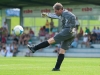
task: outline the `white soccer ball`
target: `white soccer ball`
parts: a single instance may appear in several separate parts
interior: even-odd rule
[[[18,25],[17,24],[14,28],[14,34],[18,36],[22,35],[24,30],[22,26]]]

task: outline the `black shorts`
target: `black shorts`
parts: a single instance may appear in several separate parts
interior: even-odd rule
[[[67,50],[71,44],[74,38],[74,37],[71,32],[70,29],[71,28],[63,28],[65,29],[61,29],[63,30],[61,31],[57,34],[54,36],[54,41],[55,39],[56,43],[61,43],[61,48],[65,50]]]

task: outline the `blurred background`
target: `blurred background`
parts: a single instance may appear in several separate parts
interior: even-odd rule
[[[100,4],[99,0],[93,1],[95,0],[55,0],[47,2],[47,0],[25,0],[0,0],[0,56],[6,57],[25,56],[29,57],[32,56],[57,56],[58,52],[59,52],[60,44],[54,44],[44,49],[39,50],[35,53],[34,54],[29,51],[26,45],[29,43],[36,44],[37,44],[52,37],[60,31],[61,27],[61,23],[59,19],[57,19],[45,18],[41,17],[41,13],[45,12],[46,13],[54,13],[52,6],[57,2],[59,2],[63,4],[64,5],[64,9],[66,9],[71,12],[75,14],[77,18],[76,23],[76,25],[79,25],[78,30],[76,30],[75,38],[71,45],[70,47],[69,45],[69,50],[66,51],[66,57],[100,57],[100,17]],[[24,34],[20,36],[18,36],[14,35],[13,29],[15,25],[19,25],[23,26],[24,30]]]

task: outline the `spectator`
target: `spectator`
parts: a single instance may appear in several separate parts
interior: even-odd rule
[[[90,32],[89,28],[86,27],[85,33],[90,34]]]
[[[7,39],[8,35],[8,30],[5,28],[3,28],[3,34]]]
[[[29,30],[30,31],[28,27],[27,26],[24,30],[25,35],[26,34],[29,34]]]
[[[39,33],[39,38],[41,42],[45,40],[46,31],[45,30],[45,26],[44,26],[40,28]]]
[[[58,27],[53,27],[52,32],[55,33],[58,31],[57,28]]]
[[[19,38],[19,45],[23,44],[23,41],[25,34],[26,33],[22,34]]]
[[[83,30],[81,26],[80,29],[78,36],[80,39],[83,35]]]
[[[7,52],[6,47],[4,44],[3,47],[1,49],[1,55],[5,57]]]
[[[100,30],[98,26],[96,32],[97,34],[100,33]]]
[[[92,32],[91,37],[92,43],[95,43],[97,39],[97,35],[94,30],[93,33]]]
[[[13,42],[14,44],[18,44],[19,40],[20,39],[16,36],[13,37]]]
[[[39,32],[39,36],[45,36],[46,32],[45,30],[45,26],[44,26],[40,28]]]
[[[87,47],[89,48],[90,47],[89,38],[87,33],[85,33],[83,37],[83,42],[81,43],[81,47],[83,47],[83,44]]]
[[[13,56],[15,57],[19,51],[18,50],[18,44],[14,44]]]
[[[27,45],[30,38],[30,37],[28,34],[24,35],[23,44],[23,45]]]
[[[45,27],[46,32],[49,33],[49,28],[50,24],[47,18],[46,22]]]
[[[97,43],[100,43],[100,30],[98,26],[96,31],[97,37]]]
[[[96,29],[95,25],[92,31],[93,34],[95,32],[96,34]]]
[[[52,32],[49,37],[52,38],[50,37],[54,37],[55,33],[56,32]]]
[[[6,45],[6,48],[7,52],[6,57],[12,57],[13,55],[13,53],[10,47],[10,45]]]
[[[11,44],[10,45],[10,50],[13,54],[13,56],[17,56],[16,55],[18,51],[18,49],[17,44],[13,43]]]
[[[6,20],[3,25],[3,28],[7,29],[8,32],[8,23],[7,25]]]
[[[50,28],[51,33],[52,31],[52,30],[54,27],[54,23],[52,18],[51,17]]]
[[[78,46],[78,38],[76,36],[75,38],[71,45],[71,48],[77,48]]]
[[[5,43],[6,43],[6,39],[4,35],[2,35],[2,41],[0,42]]]
[[[29,33],[32,38],[34,36],[34,32],[30,27]]]
[[[47,32],[46,31],[45,40],[46,40],[50,38],[50,34]]]

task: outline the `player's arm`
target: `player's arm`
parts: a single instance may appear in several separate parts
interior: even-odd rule
[[[43,17],[47,17],[55,19],[59,19],[59,18],[56,14],[52,13],[42,13],[41,16]]]

